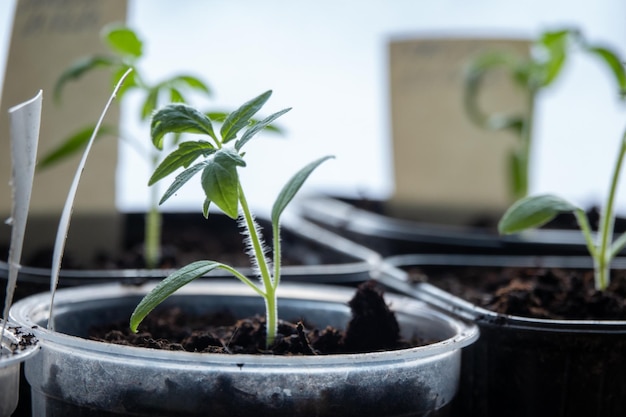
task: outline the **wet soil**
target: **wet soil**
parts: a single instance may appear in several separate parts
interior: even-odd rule
[[[228,311],[202,316],[192,316],[178,308],[157,309],[147,317],[139,327],[138,333],[134,334],[129,330],[127,321],[90,329],[90,337],[95,340],[118,344],[165,350],[182,350],[192,352],[236,354],[311,355],[368,352],[399,349],[426,344],[432,341],[412,340],[401,339],[399,326],[394,313],[390,311],[383,297],[381,290],[374,281],[369,281],[359,286],[349,304],[352,312],[352,317],[345,331],[328,326],[322,329],[315,328],[307,324],[305,320],[292,323],[284,321],[279,322],[277,339],[271,347],[266,347],[265,328],[265,318],[260,316],[237,319]]]
[[[447,267],[424,267],[411,269],[412,280],[427,281],[436,286],[475,304],[497,313],[544,319],[569,319],[626,320],[626,271],[613,271],[611,275],[611,284],[607,290],[599,291],[594,288],[594,271],[578,269],[534,268],[496,268],[474,267],[459,268]]]

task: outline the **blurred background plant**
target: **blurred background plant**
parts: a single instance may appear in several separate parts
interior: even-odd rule
[[[53,95],[55,102],[60,103],[64,86],[69,82],[78,80],[93,70],[106,69],[110,71],[112,88],[117,84],[120,78],[129,68],[133,69],[116,96],[119,102],[124,101],[130,91],[137,91],[141,96],[140,107],[138,116],[142,124],[147,126],[151,116],[156,109],[170,103],[188,103],[192,93],[196,99],[211,98],[212,90],[206,82],[195,76],[183,73],[173,75],[154,83],[150,82],[144,77],[140,62],[144,56],[144,44],[134,30],[121,24],[114,23],[103,27],[101,34],[102,42],[109,48],[111,53],[86,56],[75,61],[60,75],[54,89]],[[150,187],[149,203],[146,210],[143,249],[144,260],[146,268],[155,268],[159,265],[161,249],[161,228],[162,216],[158,209],[159,187]],[[42,157],[38,163],[38,169],[44,169],[54,165],[81,151],[87,143],[95,126],[95,121],[60,141],[58,145]],[[161,160],[159,151],[150,146],[150,135],[147,129],[145,137],[130,136],[122,129],[112,126],[102,126],[97,137],[115,136],[132,145],[133,149],[148,163],[151,173]],[[223,121],[229,112],[213,110],[205,112],[212,120]],[[173,134],[171,143],[166,148],[173,147],[182,141],[181,134]],[[277,133],[282,131],[275,126],[269,126],[265,129]]]
[[[511,132],[518,140],[516,148],[511,152],[508,167],[509,185],[511,196],[515,199],[524,198],[529,192],[529,169],[533,132],[534,108],[538,95],[557,80],[568,60],[573,54],[582,53],[599,60],[614,78],[621,99],[626,98],[626,75],[623,62],[613,50],[599,45],[588,43],[578,29],[562,29],[553,31],[545,31],[532,43],[530,53],[523,57],[510,52],[496,51],[489,51],[475,57],[467,66],[464,80],[463,103],[466,112],[471,121],[478,126],[488,130],[505,130]],[[512,83],[520,88],[525,96],[526,107],[519,113],[486,113],[481,107],[479,98],[485,79],[490,73],[503,70],[509,76]]]

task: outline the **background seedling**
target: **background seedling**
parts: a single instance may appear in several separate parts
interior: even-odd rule
[[[576,205],[560,197],[551,194],[526,197],[513,204],[505,213],[499,223],[499,231],[506,234],[515,233],[530,228],[538,227],[546,223],[562,212],[570,212],[574,214],[585,239],[589,252],[594,261],[595,279],[595,287],[599,290],[605,290],[610,282],[610,265],[612,260],[626,245],[626,232],[614,241],[613,236],[615,217],[614,207],[616,190],[626,151],[626,132],[621,142],[617,159],[611,179],[608,196],[603,209],[596,241],[595,242],[591,227],[585,211]]]
[[[193,177],[201,172],[201,184],[204,196],[203,215],[208,218],[210,205],[214,204],[232,219],[240,218],[240,223],[245,231],[248,253],[261,281],[260,286],[231,266],[211,260],[193,262],[168,276],[143,298],[134,311],[130,319],[131,330],[135,332],[145,316],[164,300],[181,287],[216,268],[227,270],[252,289],[265,300],[266,310],[267,346],[271,345],[276,337],[278,317],[276,292],[279,286],[281,275],[280,218],[285,209],[314,169],[331,156],[326,156],[308,164],[293,176],[282,189],[272,207],[271,218],[273,237],[273,273],[261,233],[251,211],[238,175],[238,169],[246,166],[243,148],[253,137],[275,120],[291,109],[283,109],[258,122],[251,122],[252,118],[272,95],[268,91],[247,102],[227,116],[221,127],[219,136],[215,133],[211,118],[186,104],[172,104],[154,113],[151,124],[151,138],[157,149],[162,149],[164,136],[169,133],[193,133],[206,135],[209,140],[190,141],[182,143],[159,164],[149,182],[151,186],[180,168],[185,168],[176,177],[159,202],[164,202]],[[242,129],[246,129],[238,139],[237,135]],[[203,160],[192,165],[199,157]]]
[[[117,97],[119,101],[124,101],[131,91],[141,95],[139,119],[142,123],[147,123],[155,109],[166,103],[189,102],[188,97],[193,93],[197,99],[206,99],[212,96],[211,88],[202,80],[189,74],[178,74],[150,84],[140,65],[144,56],[144,44],[136,33],[130,28],[117,24],[111,24],[102,29],[102,39],[112,53],[105,55],[95,55],[84,57],[76,61],[59,77],[54,90],[54,99],[59,101],[63,90],[68,82],[76,80],[97,69],[108,69],[112,74],[112,85],[116,86],[121,76],[130,68],[134,69],[119,91]],[[145,222],[144,247],[144,258],[147,268],[154,268],[158,266],[160,256],[161,232],[161,215],[158,209],[159,191],[157,187],[151,187]],[[56,147],[42,157],[38,164],[39,169],[51,166],[82,150],[85,146],[94,130],[94,126],[90,125],[83,128],[66,138]],[[99,137],[107,135],[116,135],[129,144],[144,158],[152,173],[159,163],[159,153],[153,146],[146,146],[145,140],[139,140],[113,127],[104,125],[99,129]],[[206,113],[215,121],[223,121],[228,113],[221,111],[211,111]],[[173,135],[172,147],[181,142],[181,134]],[[265,126],[268,131],[280,132],[275,126]]]
[[[463,97],[464,108],[471,121],[481,128],[494,131],[503,130],[511,132],[516,138],[518,143],[509,158],[509,187],[512,197],[516,199],[524,197],[528,194],[529,180],[529,170],[534,118],[534,105],[539,94],[557,80],[570,56],[580,52],[598,59],[611,73],[623,98],[626,91],[626,73],[618,56],[611,50],[602,46],[588,43],[579,31],[574,29],[565,29],[545,32],[533,43],[529,56],[520,56],[509,52],[499,51],[487,52],[476,57],[468,65],[465,75]],[[486,114],[479,104],[479,96],[485,79],[488,74],[497,71],[504,71],[524,95],[525,107],[519,114]]]

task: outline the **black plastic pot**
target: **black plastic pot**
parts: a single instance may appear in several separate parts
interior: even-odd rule
[[[482,254],[535,255],[584,255],[588,253],[582,234],[577,230],[564,230],[550,229],[530,230],[516,235],[500,236],[494,228],[470,227],[427,223],[401,219],[379,214],[374,211],[363,209],[344,201],[327,197],[314,197],[298,201],[299,214],[306,219],[374,250],[384,256],[419,253]]]
[[[591,260],[587,257],[525,257],[491,256],[417,255],[402,255],[388,258],[380,279],[388,286],[476,323],[481,331],[479,340],[463,352],[461,383],[458,401],[455,405],[455,415],[470,417],[616,417],[626,415],[626,321],[547,320],[497,314],[463,300],[428,283],[411,283],[405,270],[417,266],[429,276],[429,269],[464,267],[528,267],[591,268]],[[626,260],[618,259],[614,265],[617,269],[626,267]],[[430,282],[436,282],[436,273],[429,277]]]
[[[377,253],[301,218],[294,216],[286,216],[282,222],[281,235],[283,257],[288,262],[283,268],[283,278],[289,281],[346,284],[356,284],[369,279],[371,270],[381,259]],[[60,273],[60,288],[81,285],[99,284],[108,282],[139,283],[152,279],[162,279],[174,270],[172,269],[63,269]],[[236,241],[238,245],[227,249],[245,257],[245,248],[241,244],[242,238],[235,222],[223,215],[217,214],[212,215],[210,223],[197,221],[202,216],[176,215],[169,214],[170,228],[176,230],[193,229],[201,226],[207,235],[216,234],[228,242]],[[31,267],[26,265],[21,268],[15,298],[17,300],[30,295],[50,290],[50,269],[46,268]],[[128,247],[142,237],[142,229],[132,226],[142,222],[142,216],[136,214],[129,223],[123,247]],[[8,264],[0,260],[0,307],[4,305],[4,290],[8,272]],[[220,270],[210,273],[209,277],[230,277],[227,272]],[[259,219],[259,223],[267,231],[271,229],[267,220]],[[255,274],[252,268],[243,266],[241,270],[251,276]],[[203,259],[211,259],[215,254],[207,253]],[[268,243],[271,236],[266,236]]]

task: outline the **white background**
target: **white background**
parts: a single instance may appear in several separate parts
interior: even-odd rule
[[[313,2],[267,0],[205,1],[129,0],[129,25],[138,31],[145,43],[144,71],[152,81],[183,70],[207,80],[215,92],[213,101],[207,104],[216,108],[232,108],[268,89],[275,90],[264,115],[286,107],[294,107],[280,122],[287,132],[285,137],[266,135],[248,144],[248,168],[242,171],[242,180],[252,202],[264,204],[275,196],[287,176],[312,159],[331,153],[338,157],[315,171],[308,184],[309,189],[376,198],[387,198],[393,191],[387,74],[387,45],[391,38],[418,36],[495,36],[534,37],[546,29],[570,25],[582,29],[589,41],[606,43],[626,57],[626,2],[621,0],[569,1],[545,0],[447,0],[431,1],[409,0],[320,0]],[[597,63],[582,58],[573,61],[562,78],[538,99],[531,176],[531,193],[556,192],[583,205],[598,204],[604,196],[622,132],[626,126],[626,104],[618,102],[612,81]],[[133,151],[121,146],[117,204],[122,211],[143,210],[147,195],[145,183],[149,171]],[[0,2],[0,80],[3,78],[14,0]],[[190,184],[166,204],[165,210],[198,210],[203,199]],[[147,135],[145,127],[135,125],[137,110],[130,102],[123,110],[123,122],[134,135]],[[626,179],[617,198],[622,211],[626,210]]]

